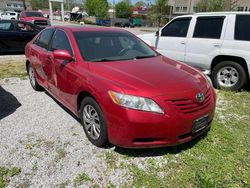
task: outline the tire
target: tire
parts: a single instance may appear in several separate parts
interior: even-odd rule
[[[216,65],[212,71],[212,75],[211,78],[215,88],[219,88],[227,90],[236,91],[240,89],[244,86],[247,81],[247,74],[243,67],[239,64],[237,62],[229,61],[223,61]]]
[[[88,97],[84,98],[81,104],[80,111],[80,117],[83,128],[85,133],[87,137],[91,143],[98,147],[107,147],[109,143],[108,141],[107,128],[107,124],[102,111],[100,107],[96,101],[92,98],[91,97]]]
[[[31,64],[28,65],[28,70],[27,70],[28,72],[30,83],[33,89],[37,91],[40,91],[44,89],[38,84],[38,83],[36,79],[35,73],[33,68]]]

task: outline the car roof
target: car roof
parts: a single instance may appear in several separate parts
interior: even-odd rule
[[[231,15],[250,15],[250,12],[237,12],[233,11],[235,12],[201,12],[193,14],[184,15],[178,16],[175,17],[177,18],[184,18],[192,16],[216,16]]]
[[[109,27],[97,26],[84,26],[78,25],[80,26],[76,25],[66,25],[62,26],[51,26],[58,29],[62,29],[67,30],[72,32],[87,31],[104,31],[121,32],[129,32],[125,30],[124,29],[114,28]]]
[[[239,14],[250,14],[250,12],[242,12],[244,11],[239,12],[233,11],[235,12],[231,11],[233,12],[203,12],[193,14],[195,15],[224,15]]]

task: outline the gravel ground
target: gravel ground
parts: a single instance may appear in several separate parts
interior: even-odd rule
[[[51,97],[45,92],[35,92],[31,87],[28,80],[21,80],[17,78],[6,79],[0,80],[0,155],[0,166],[10,167],[16,166],[21,168],[21,173],[11,179],[9,187],[63,187],[74,187],[74,180],[78,175],[83,173],[88,176],[84,183],[79,187],[90,187],[88,186],[106,187],[112,185],[119,187],[123,185],[129,185],[132,181],[128,169],[124,168],[111,168],[126,163],[133,164],[144,170],[147,166],[147,151],[143,150],[144,157],[136,157],[132,159],[127,158],[131,151],[115,147],[104,149],[93,146],[87,139],[81,126],[76,118],[68,112]],[[154,156],[154,160],[158,162],[162,161],[162,156]],[[155,155],[152,150],[149,150],[149,154]]]

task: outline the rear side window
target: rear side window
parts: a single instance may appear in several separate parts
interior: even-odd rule
[[[47,29],[43,31],[40,35],[39,37],[38,35],[38,40],[35,41],[35,45],[36,44],[41,47],[44,48],[48,49],[49,43],[54,32],[54,29]]]
[[[198,17],[197,20],[193,36],[193,38],[201,38],[216,39],[220,39],[223,25],[224,19],[226,17]]]
[[[174,37],[186,37],[187,35],[188,30],[191,18],[179,18],[174,20],[164,28],[163,29],[161,35],[161,36]]]
[[[236,16],[235,31],[235,40],[241,40],[250,41],[250,15],[238,15]]]
[[[13,30],[13,28],[12,23],[8,23],[4,22],[6,23],[2,22],[4,23],[0,23],[0,31],[8,31]]]
[[[64,31],[58,30],[55,33],[55,34],[52,41],[51,49],[52,51],[62,49],[62,50],[66,50],[73,55],[73,52],[69,41],[67,36]]]

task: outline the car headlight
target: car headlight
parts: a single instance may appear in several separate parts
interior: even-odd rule
[[[129,95],[124,94],[115,92],[114,91],[110,91],[108,92],[113,102],[121,106],[128,108],[150,112],[154,112],[164,114],[164,112],[158,104],[151,99],[137,96]]]

